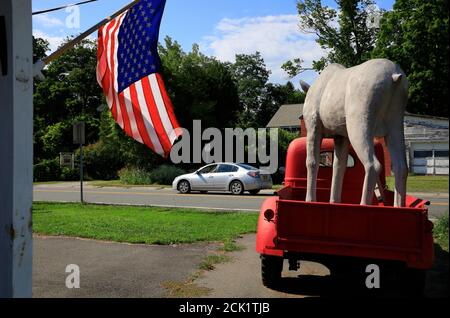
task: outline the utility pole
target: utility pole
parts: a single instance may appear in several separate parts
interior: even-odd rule
[[[0,297],[32,297],[32,180],[33,166],[33,76],[31,0],[0,0],[0,107],[1,111],[0,122]]]
[[[73,124],[73,143],[79,145],[80,149],[80,201],[83,205],[84,202],[83,187],[83,178],[84,174],[83,169],[83,146],[85,143],[85,123],[83,122],[77,122]]]

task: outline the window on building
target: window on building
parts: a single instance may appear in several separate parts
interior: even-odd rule
[[[415,151],[414,152],[414,158],[422,158],[433,157],[433,151],[431,150],[417,150]]]
[[[446,151],[442,150],[435,150],[435,157],[448,158],[449,156],[449,152],[447,149]]]
[[[414,158],[429,158],[433,157],[433,151],[434,153],[434,157],[441,158],[448,158],[449,156],[449,151],[447,150],[416,150],[418,151],[414,151]]]

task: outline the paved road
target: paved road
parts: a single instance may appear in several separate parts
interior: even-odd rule
[[[192,194],[182,195],[168,188],[162,188],[142,187],[134,188],[96,187],[85,185],[85,201],[95,203],[126,204],[145,205],[175,207],[184,207],[229,210],[254,211],[259,211],[262,202],[268,197],[273,195],[273,191],[268,190],[262,191],[259,195],[253,196],[248,194],[241,196],[234,196],[222,193],[197,194],[193,193]],[[59,183],[34,186],[34,201],[56,201],[79,202],[80,198],[78,183]],[[435,218],[448,212],[448,194],[441,193],[437,194],[421,193],[415,195],[431,201],[430,212],[430,217]]]
[[[33,258],[33,297],[42,298],[65,297],[143,297],[147,298],[162,297],[166,296],[166,291],[160,284],[166,281],[184,281],[197,269],[198,265],[208,252],[217,248],[216,244],[195,244],[172,246],[135,245],[69,238],[35,236],[33,244],[34,253]],[[68,264],[75,264],[79,266],[80,272],[80,289],[68,289],[65,284],[67,275],[65,271]]]

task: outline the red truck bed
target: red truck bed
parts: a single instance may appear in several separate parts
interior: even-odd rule
[[[287,253],[312,254],[355,257],[382,260],[391,260],[404,262],[409,268],[426,269],[432,267],[434,250],[432,233],[433,225],[428,219],[427,201],[407,195],[406,208],[393,208],[393,192],[385,190],[385,202],[378,202],[375,198],[372,206],[362,206],[358,204],[360,199],[364,169],[351,148],[350,153],[355,160],[353,167],[347,169],[342,197],[344,204],[330,204],[329,200],[332,169],[320,167],[317,196],[319,202],[308,203],[304,202],[306,190],[306,167],[304,167],[305,151],[305,139],[299,139],[290,146],[287,160],[285,186],[276,197],[269,198],[262,204],[258,227],[256,249],[261,255],[284,257]],[[322,152],[333,152],[333,142],[327,139],[322,146]],[[377,147],[378,155],[383,150]],[[385,183],[384,176],[382,176],[383,186]],[[380,162],[384,163],[379,155]]]

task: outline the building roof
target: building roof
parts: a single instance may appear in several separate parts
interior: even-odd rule
[[[303,104],[290,104],[288,105],[282,105],[266,126],[268,128],[285,128],[296,127],[300,128],[300,120],[299,120],[303,113]]]
[[[415,114],[407,112],[406,111],[404,115],[407,116],[421,118],[430,119],[441,120],[448,121],[449,119],[450,118],[442,117],[427,115]]]

